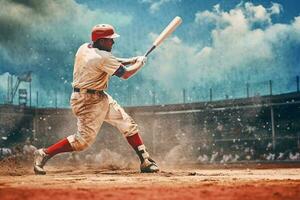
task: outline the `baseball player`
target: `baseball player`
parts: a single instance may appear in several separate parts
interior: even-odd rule
[[[34,164],[34,172],[37,174],[47,174],[43,167],[50,158],[57,154],[65,152],[80,151],[85,149],[90,146],[94,142],[102,124],[104,121],[116,127],[126,138],[128,142],[136,152],[141,162],[140,169],[142,173],[151,173],[159,171],[157,164],[149,155],[139,133],[139,129],[136,123],[112,97],[105,91],[108,87],[108,83],[111,76],[117,76],[124,79],[127,79],[135,74],[146,62],[146,56],[140,56],[126,59],[122,58],[116,58],[111,52],[114,41],[119,36],[115,31],[114,27],[108,24],[100,24],[93,27],[91,34],[92,43],[86,43],[80,46],[76,54],[73,75],[73,92],[70,101],[73,113],[77,119],[77,132],[63,139],[47,148],[38,149],[35,153]],[[124,65],[130,65],[127,67]]]

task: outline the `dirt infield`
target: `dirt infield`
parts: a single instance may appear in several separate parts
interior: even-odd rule
[[[174,200],[185,199],[206,199],[210,200],[229,199],[240,199],[253,200],[262,199],[267,200],[269,199],[300,200],[300,166],[270,165],[266,166],[262,165],[249,166],[248,164],[243,166],[209,167],[197,166],[175,169],[163,169],[160,173],[152,174],[141,174],[136,170],[129,169],[125,170],[98,169],[95,167],[72,167],[58,168],[54,166],[47,167],[48,174],[44,176],[38,176],[34,175],[30,168],[26,167],[13,168],[1,166],[0,175],[0,199],[5,200],[18,199],[43,200],[54,199],[58,200],[75,199],[82,199],[86,200],[95,199],[124,199],[128,200],[135,199],[170,199]]]

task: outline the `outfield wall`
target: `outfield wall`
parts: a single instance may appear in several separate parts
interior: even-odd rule
[[[223,154],[236,153],[241,154],[251,154],[252,158],[259,159],[262,154],[269,152],[299,151],[300,121],[300,93],[291,93],[290,94],[220,101],[185,104],[150,106],[124,108],[129,113],[139,125],[145,143],[153,155],[163,160],[168,159],[197,159],[199,155],[206,154],[210,156],[216,152]],[[2,140],[1,146],[12,146],[23,143],[27,137],[32,137],[34,144],[38,147],[48,146],[59,139],[76,132],[76,120],[69,109],[45,109],[21,108],[13,106],[3,105],[0,109],[0,131],[1,137],[7,137],[7,140]],[[98,152],[106,148],[125,155],[133,154],[127,143],[117,130],[109,125],[104,123],[95,143],[89,151]],[[243,152],[249,147],[253,152]]]

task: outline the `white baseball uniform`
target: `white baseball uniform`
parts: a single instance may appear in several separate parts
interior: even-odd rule
[[[76,134],[68,136],[67,138],[74,150],[79,151],[84,149],[91,145],[94,141],[104,120],[105,121],[116,127],[125,137],[131,136],[138,133],[138,126],[134,121],[114,99],[110,95],[105,92],[95,93],[96,94],[87,93],[87,89],[101,91],[108,89],[108,83],[110,78],[119,68],[122,64],[109,52],[93,48],[90,44],[85,43],[77,51],[75,60],[72,87],[80,89],[80,92],[73,92],[70,101],[74,115],[77,117],[77,124],[78,130]]]

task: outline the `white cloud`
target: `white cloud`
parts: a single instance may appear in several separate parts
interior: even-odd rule
[[[182,0],[143,0],[140,2],[145,3],[146,3],[150,5],[150,8],[149,9],[151,13],[154,13],[160,10],[161,6],[170,2],[179,2]]]
[[[42,52],[36,48],[44,47],[43,42],[48,41],[56,45],[48,45],[49,50],[59,50],[68,49],[66,43],[76,40],[77,41],[89,41],[90,39],[89,32],[94,25],[100,23],[109,23],[113,24],[117,27],[123,27],[131,23],[132,17],[118,12],[110,12],[100,9],[91,10],[87,6],[76,3],[75,0],[71,0],[57,1],[59,0],[47,1],[33,0],[28,3],[20,3],[12,2],[8,0],[1,1],[0,14],[0,24],[4,31],[0,33],[0,49],[2,49],[4,55],[8,55],[8,59],[15,64],[24,64],[24,62],[31,62],[36,63],[45,58]],[[18,49],[14,47],[18,45]]]
[[[175,36],[171,38],[173,39],[172,40],[174,43],[181,44],[181,42],[182,42],[180,38],[176,36]]]
[[[198,54],[198,58],[201,59],[205,59],[211,55],[212,49],[211,47],[204,47]]]
[[[250,15],[249,16],[249,20],[254,21],[270,21],[270,14],[267,13],[267,11],[262,5],[254,6],[253,3],[246,2],[248,3],[245,3],[246,14]]]
[[[272,7],[268,9],[270,11],[271,15],[276,14],[280,14],[283,9],[281,5],[277,3],[272,3]]]
[[[217,21],[218,17],[218,15],[214,13],[207,10],[203,12],[197,12],[195,15],[195,22],[199,24],[211,23],[215,23]]]
[[[300,36],[299,33],[300,33],[300,16],[297,17],[296,16],[292,24],[292,25],[295,31],[295,33],[299,35]],[[300,38],[299,36],[299,40]]]
[[[270,8],[266,8],[261,5],[256,6],[252,3],[246,2],[248,3],[245,3],[245,12],[248,16],[250,22],[254,23],[255,22],[266,23],[271,24],[272,22],[272,21],[271,17],[274,15],[278,15],[280,14],[282,10],[282,6],[280,4],[276,3],[272,3],[272,5]]]
[[[249,2],[244,3],[246,4],[238,4],[236,8],[231,10],[228,12],[222,11],[219,4],[217,4],[213,7],[213,11],[205,10],[207,11],[200,11],[195,14],[195,22],[198,24],[206,24],[215,23],[217,26],[221,26],[227,23],[232,24],[237,22],[238,23],[242,22],[241,20],[245,21],[246,18],[247,23],[253,24],[254,23],[264,23],[271,24],[273,19],[271,19],[273,15],[279,15],[282,10],[282,6],[277,3],[272,3],[272,6],[270,8],[266,8],[261,5],[257,5],[257,6]]]

